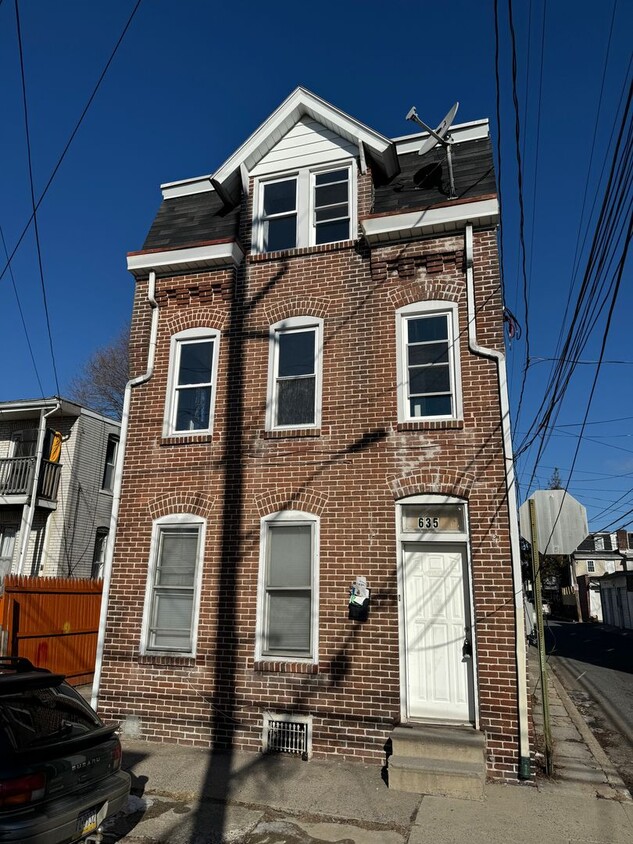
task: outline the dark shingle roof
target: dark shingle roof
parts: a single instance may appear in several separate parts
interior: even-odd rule
[[[375,189],[374,213],[382,213],[428,206],[448,200],[449,182],[446,154],[445,150],[439,145],[421,158],[416,152],[406,153],[399,156],[401,172],[387,184],[379,186]],[[453,144],[452,151],[456,194],[458,198],[496,194],[496,185],[493,164],[492,148],[490,137]]]
[[[143,245],[143,250],[162,249],[175,249],[203,242],[233,238],[238,238],[239,208],[226,211],[218,194],[214,190],[205,192],[167,199],[162,202]]]

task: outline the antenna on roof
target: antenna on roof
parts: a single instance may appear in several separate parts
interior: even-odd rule
[[[428,132],[430,137],[423,142],[418,152],[420,156],[424,155],[434,148],[439,142],[446,150],[449,175],[450,189],[449,199],[456,199],[452,159],[452,152],[451,147],[453,139],[449,132],[450,127],[454,119],[460,103],[456,102],[436,129],[434,130],[420,119],[417,113],[415,106],[410,109],[406,116],[406,119],[415,122]]]

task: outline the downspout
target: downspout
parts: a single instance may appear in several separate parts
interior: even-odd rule
[[[506,483],[510,528],[516,637],[517,683],[519,727],[519,779],[530,779],[531,773],[529,739],[527,675],[527,654],[525,630],[518,516],[516,497],[516,488],[510,422],[510,414],[505,355],[501,352],[481,346],[477,341],[477,335],[473,270],[473,233],[472,224],[467,224],[465,232],[465,241],[467,296],[468,338],[469,348],[474,354],[494,360],[497,364],[498,378],[501,412]]]
[[[157,338],[159,310],[155,297],[156,272],[152,270],[149,274],[147,298],[152,310],[151,325],[146,372],[128,381],[125,388],[121,430],[114,477],[112,506],[104,565],[104,577],[92,695],[91,704],[93,708],[97,707],[102,669],[108,605],[116,534],[121,496],[122,476],[128,431],[131,396],[133,388],[148,381],[153,375]]]
[[[24,505],[20,531],[20,551],[18,561],[18,574],[23,575],[37,502],[37,496],[46,427],[46,419],[61,407],[60,399],[56,399],[55,407],[44,413],[44,407],[40,412],[40,417],[34,470],[29,502]]]

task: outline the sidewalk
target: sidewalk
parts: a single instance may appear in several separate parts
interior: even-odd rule
[[[550,671],[550,692],[555,770],[554,777],[520,785],[487,784],[484,801],[478,802],[401,793],[387,789],[378,767],[344,762],[313,760],[306,763],[293,758],[238,752],[229,755],[176,746],[124,740],[124,765],[133,775],[133,792],[126,816],[120,816],[105,837],[105,843],[138,844],[302,844],[429,844],[462,844],[530,844],[541,839],[551,844],[629,844],[633,839],[633,804],[621,781],[567,694]],[[537,662],[531,653],[531,687],[537,694]],[[542,719],[537,710],[535,717],[538,732]]]

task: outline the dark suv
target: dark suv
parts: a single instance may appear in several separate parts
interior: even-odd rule
[[[126,803],[130,787],[130,775],[121,770],[121,745],[116,734],[117,724],[104,724],[80,695],[59,675],[34,667],[27,659],[0,657],[0,842],[19,842],[23,844],[66,844],[70,842],[100,840],[99,828],[104,819],[120,810]]]

